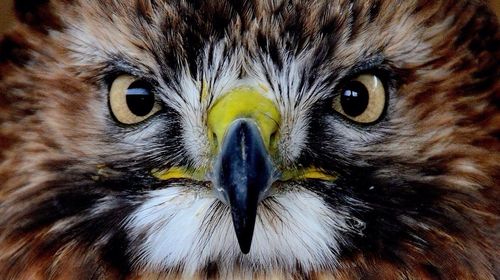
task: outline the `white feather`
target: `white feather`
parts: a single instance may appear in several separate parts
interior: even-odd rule
[[[260,206],[250,253],[244,256],[239,249],[228,208],[224,206],[215,212],[211,211],[218,200],[209,192],[202,192],[185,187],[173,187],[161,190],[151,191],[147,200],[132,215],[126,225],[130,239],[140,244],[139,249],[133,252],[136,268],[151,270],[166,270],[181,265],[184,275],[188,276],[203,268],[210,262],[217,262],[222,273],[229,272],[239,263],[244,271],[258,268],[263,270],[280,269],[292,269],[299,265],[306,271],[315,269],[336,266],[339,245],[345,241],[343,237],[346,232],[356,231],[346,223],[349,214],[335,212],[328,207],[321,198],[308,191],[299,189],[276,194],[274,202],[269,203],[270,209]],[[147,237],[141,241],[141,236]]]

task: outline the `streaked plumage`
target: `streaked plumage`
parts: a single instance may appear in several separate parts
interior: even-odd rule
[[[312,1],[202,1],[132,0],[107,2],[91,0],[70,1],[53,0],[27,5],[16,2],[20,23],[0,44],[0,209],[0,275],[9,279],[118,279],[275,277],[279,278],[372,279],[493,279],[500,277],[499,190],[500,169],[499,58],[499,35],[497,18],[479,1]],[[259,204],[250,254],[242,254],[234,232],[231,208],[214,194],[214,174],[213,129],[208,125],[209,111],[229,92],[246,87],[259,90],[279,110],[278,130],[272,135],[275,146],[269,154],[278,172],[312,167],[328,179],[282,179],[275,182],[269,195]],[[360,124],[331,108],[346,83],[362,74],[376,75],[385,86],[385,105],[382,115],[369,124]],[[124,124],[110,106],[110,88],[123,73],[149,83],[161,109],[138,123]],[[157,171],[175,167],[203,171],[203,181],[184,178],[163,181]]]

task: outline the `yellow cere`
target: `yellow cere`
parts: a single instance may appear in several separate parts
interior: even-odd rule
[[[307,168],[309,169],[295,170],[290,170],[283,172],[281,179],[281,181],[298,180],[314,179],[318,180],[329,181],[335,181],[338,177],[333,175],[327,174],[320,170],[315,168]]]
[[[260,131],[265,145],[268,150],[272,147],[271,139],[274,133],[278,130],[278,126],[280,119],[280,115],[278,109],[274,103],[260,92],[264,88],[256,89],[249,87],[238,87],[223,95],[211,108],[208,115],[208,125],[211,132],[209,136],[215,135],[216,139],[210,139],[220,148],[226,132],[232,122],[239,118],[248,118],[254,120]]]
[[[174,167],[164,170],[152,170],[152,175],[158,179],[161,180],[184,179],[188,179],[203,180],[204,176],[205,176],[205,172],[201,170],[190,170],[186,168],[180,167]]]

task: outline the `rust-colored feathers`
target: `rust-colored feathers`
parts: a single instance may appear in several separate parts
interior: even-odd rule
[[[0,41],[0,274],[2,279],[155,279],[198,278],[367,279],[498,279],[500,275],[500,82],[500,35],[497,18],[481,1],[299,0],[234,1],[230,0],[158,0],[96,1],[47,0],[43,1],[17,1],[18,26]],[[166,166],[194,166],[205,161],[206,112],[199,100],[213,98],[237,82],[254,82],[274,93],[282,115],[277,161],[284,167],[314,166],[339,176],[335,184],[312,180],[281,184],[276,194],[260,204],[253,246],[249,255],[241,255],[234,237],[228,208],[210,196],[205,183],[177,181],[169,185],[150,176],[153,169]],[[332,111],[329,104],[345,80],[364,73],[376,75],[382,80],[388,97],[383,115],[373,124],[359,125]],[[113,80],[124,73],[150,82],[164,109],[143,123],[130,126],[117,123],[108,105],[108,91]]]

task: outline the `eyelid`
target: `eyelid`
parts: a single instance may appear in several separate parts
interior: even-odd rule
[[[347,73],[343,76],[342,80],[350,79],[354,78],[363,74],[373,74],[379,76],[384,69],[384,63],[385,59],[383,55],[377,54],[369,58],[359,61],[351,67]]]

